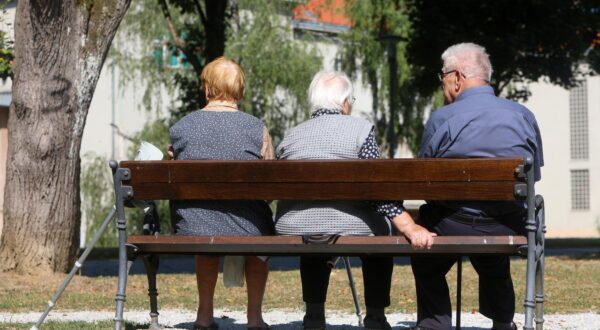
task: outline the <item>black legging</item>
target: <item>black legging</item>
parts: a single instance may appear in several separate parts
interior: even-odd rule
[[[393,268],[393,257],[384,257],[370,256],[368,257],[361,257],[364,286],[365,305],[369,308],[384,308],[390,305],[390,298],[391,280]],[[326,257],[300,257],[300,269],[302,284],[303,300],[307,303],[325,303],[327,292],[331,270],[327,263],[330,258]]]

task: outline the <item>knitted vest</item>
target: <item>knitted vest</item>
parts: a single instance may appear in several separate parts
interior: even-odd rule
[[[276,221],[276,233],[285,235],[322,234],[357,235],[384,235],[389,233],[389,226],[386,220],[375,212],[367,202],[329,201],[280,201],[277,206]],[[278,159],[356,159],[361,148],[373,127],[370,123],[363,119],[342,115],[321,115],[297,126],[289,131],[277,148]]]

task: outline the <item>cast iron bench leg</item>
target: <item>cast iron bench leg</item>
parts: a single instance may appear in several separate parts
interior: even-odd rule
[[[539,249],[536,272],[536,293],[535,297],[536,309],[536,316],[535,320],[536,324],[536,330],[543,330],[544,316],[543,310],[544,298],[544,280],[545,246],[545,234],[546,230],[545,223],[545,214],[543,197],[540,195],[536,195],[536,209],[538,212],[538,227],[537,248]]]
[[[157,296],[156,277],[157,271],[159,264],[159,259],[158,255],[150,254],[152,255],[146,255],[142,257],[146,271],[148,282],[148,293],[150,301],[150,316],[151,320],[150,324],[149,329],[154,330],[162,329],[158,321],[158,316],[159,316],[157,304]]]
[[[123,316],[124,304],[126,300],[125,292],[129,267],[133,262],[127,259],[126,243],[125,245],[126,237],[125,228],[119,228],[120,224],[118,224],[119,236],[119,267],[118,288],[115,300],[116,300],[115,326],[115,330],[120,330],[122,326],[123,322]]]
[[[461,302],[462,280],[462,260],[463,260],[462,256],[459,256],[457,260],[457,291],[456,293],[457,297],[456,318],[456,330],[461,330]]]

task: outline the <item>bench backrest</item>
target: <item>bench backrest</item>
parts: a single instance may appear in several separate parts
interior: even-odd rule
[[[122,182],[126,198],[139,200],[230,199],[302,200],[482,200],[504,201],[527,198],[524,168],[524,160],[520,158],[482,158],[478,159],[412,159],[364,160],[257,161],[123,161],[118,165],[124,173]]]

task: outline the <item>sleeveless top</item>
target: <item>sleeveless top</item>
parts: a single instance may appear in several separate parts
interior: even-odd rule
[[[377,214],[367,202],[357,201],[279,201],[277,207],[275,228],[278,235],[326,234],[353,235],[387,235],[390,231],[389,225],[382,215]],[[315,117],[293,128],[287,133],[277,149],[277,155],[279,159],[357,159],[360,149],[366,140],[373,127],[368,121],[350,116],[332,114]]]
[[[170,128],[170,134],[176,160],[256,160],[261,158],[264,124],[257,118],[240,111],[206,111],[200,110],[187,115]],[[272,213],[266,201],[229,201],[205,200],[203,201],[171,201],[173,224],[176,234],[206,236],[216,235],[249,236],[269,235],[273,234],[273,226]]]

